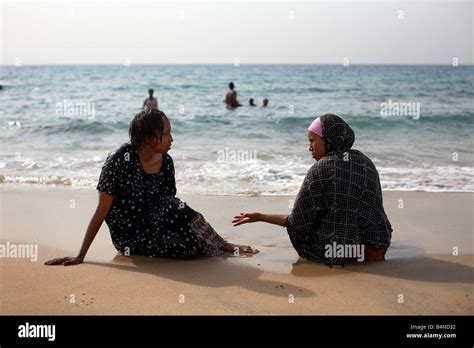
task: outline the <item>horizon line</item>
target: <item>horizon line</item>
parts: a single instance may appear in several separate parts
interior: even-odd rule
[[[474,63],[465,63],[454,66],[448,63],[354,63],[346,65],[339,63],[248,63],[236,65],[229,63],[135,63],[127,65],[122,63],[40,63],[38,64],[34,63],[32,64],[22,64],[18,66],[14,64],[0,64],[0,67],[16,67],[20,68],[23,67],[46,66],[125,66],[123,67],[141,66],[184,65],[208,65],[233,66],[237,68],[241,66],[258,65],[315,65],[338,66],[346,67],[355,66],[428,66],[451,66],[455,67],[466,66],[473,66]]]

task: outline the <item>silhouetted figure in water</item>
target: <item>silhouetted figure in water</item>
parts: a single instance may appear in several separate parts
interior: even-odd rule
[[[255,99],[251,98],[249,100],[249,106],[256,106],[256,103],[255,105],[254,100]]]
[[[145,99],[143,104],[143,108],[144,110],[153,109],[157,109],[158,111],[158,103],[157,99],[153,97],[154,90],[153,89],[149,89],[148,91],[149,95],[149,98]]]
[[[230,82],[229,85],[229,89],[230,89],[227,93],[224,102],[225,102],[227,107],[232,109],[238,107],[242,106],[237,100],[237,92],[234,90],[234,86],[233,82]]]

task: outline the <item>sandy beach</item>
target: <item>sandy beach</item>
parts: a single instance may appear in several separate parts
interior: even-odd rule
[[[97,193],[94,189],[30,188],[1,185],[1,227],[0,243],[38,245],[37,261],[24,257],[0,257],[1,290],[0,315],[105,315],[109,314],[192,315],[200,314],[253,315],[388,314],[404,315],[433,314],[473,314],[474,281],[472,232],[474,193],[384,192],[384,206],[393,227],[392,246],[387,254],[387,261],[331,268],[302,260],[293,249],[284,228],[262,224],[251,224],[233,228],[230,219],[241,212],[289,213],[292,196],[255,197],[178,195],[196,210],[201,212],[222,236],[232,242],[252,245],[261,251],[253,257],[235,257],[231,254],[220,257],[188,260],[150,259],[142,257],[126,257],[118,255],[111,242],[108,229],[104,223],[89,251],[84,264],[70,267],[43,265],[44,261],[56,257],[77,254],[89,220],[96,207]],[[459,255],[453,255],[453,248],[457,248]]]

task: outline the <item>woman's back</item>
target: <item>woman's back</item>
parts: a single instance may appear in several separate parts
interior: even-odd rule
[[[382,192],[378,173],[372,161],[360,151],[351,149],[354,139],[353,131],[343,120],[335,116],[325,122],[325,139],[328,153],[310,168],[304,181],[292,212],[288,219],[288,230],[292,243],[300,255],[308,259],[321,262],[340,263],[335,260],[329,260],[325,254],[329,245],[362,245],[366,248],[387,248],[390,244],[392,228],[383,207]]]

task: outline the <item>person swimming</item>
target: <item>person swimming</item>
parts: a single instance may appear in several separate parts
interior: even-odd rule
[[[142,109],[146,110],[151,109],[157,109],[158,111],[158,101],[157,99],[153,97],[154,92],[153,88],[148,90],[149,96],[146,100],[145,98],[142,108]]]
[[[267,107],[268,106],[268,102],[269,102],[267,98],[265,98],[264,100],[263,98],[262,107]]]
[[[355,138],[352,128],[339,116],[332,114],[325,114],[315,119],[308,128],[309,151],[316,162],[308,171],[297,197],[290,215],[279,215],[256,213],[242,213],[233,219],[234,226],[260,221],[286,227],[291,243],[299,255],[305,259],[330,265],[349,263],[367,260],[383,260],[391,241],[392,228],[383,206],[382,191],[378,172],[372,161],[360,151],[352,149]],[[360,250],[361,255],[346,252]]]
[[[251,98],[249,100],[249,106],[256,106],[256,103],[255,105],[254,100],[255,99]]]
[[[231,109],[242,106],[237,100],[237,93],[234,89],[234,84],[235,83],[231,82],[229,84],[229,90],[226,95],[224,102],[226,103],[227,108],[231,108]]]

